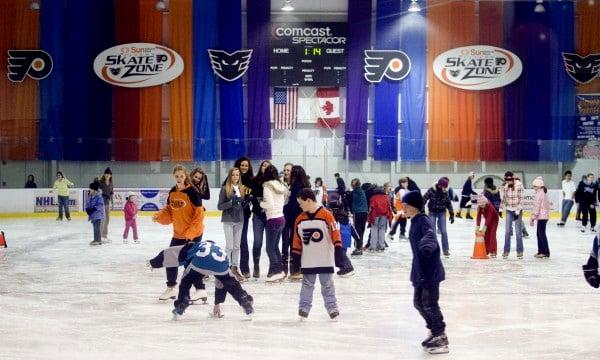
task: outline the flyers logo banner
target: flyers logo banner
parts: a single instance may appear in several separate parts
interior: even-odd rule
[[[562,55],[566,71],[572,79],[581,84],[586,84],[594,80],[595,78],[600,77],[600,53],[596,54],[590,54],[584,57],[574,53],[567,53],[563,52]]]
[[[365,57],[364,60],[365,64],[364,69],[365,71],[364,76],[367,81],[373,83],[380,83],[384,76],[391,80],[399,81],[407,76],[410,71],[411,65],[410,60],[406,53],[398,50],[364,50]]]
[[[324,235],[322,231],[320,229],[316,228],[310,228],[308,229],[302,229],[302,236],[303,242],[306,246],[307,245],[309,244],[311,240],[315,242],[319,242],[323,239]]]
[[[53,62],[51,56],[46,52],[42,50],[8,50],[8,77],[11,82],[22,82],[26,76],[36,80],[41,80],[47,77],[51,73],[53,66]]]
[[[149,43],[129,43],[112,47],[103,51],[95,58],[94,65],[94,70],[97,76],[103,80],[113,85],[124,87],[134,88],[149,87],[166,83],[180,76],[184,69],[184,65],[183,60],[180,55],[173,50],[160,45]]]
[[[230,54],[225,51],[208,49],[209,56],[214,73],[222,79],[228,81],[235,81],[244,75],[248,68],[252,53],[252,50],[239,50]]]
[[[452,49],[445,52],[436,57],[433,63],[433,71],[437,78],[446,84],[458,88],[468,90],[484,90],[502,87],[515,81],[520,75],[522,71],[522,64],[519,58],[513,53],[505,49],[483,45],[475,45]]]

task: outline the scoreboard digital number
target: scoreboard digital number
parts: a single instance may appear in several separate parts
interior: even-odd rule
[[[322,86],[341,87],[346,86],[346,43],[347,23],[272,23],[270,35],[270,86]]]

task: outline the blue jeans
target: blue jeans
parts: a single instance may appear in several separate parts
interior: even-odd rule
[[[256,268],[259,265],[263,242],[263,234],[265,230],[266,224],[266,217],[261,216],[254,214],[252,219],[253,231],[253,247],[252,251],[253,255],[253,263]]]
[[[573,200],[565,199],[563,199],[562,202],[562,212],[561,221],[562,223],[566,223],[567,220],[574,202]]]
[[[522,222],[515,219],[515,211],[506,210],[506,216],[505,237],[504,252],[509,253],[511,245],[511,233],[513,222],[515,226],[515,231],[517,246],[517,253],[523,253],[523,241]],[[519,219],[521,218],[522,212],[519,213]]]
[[[318,274],[321,286],[321,291],[324,301],[325,307],[328,313],[338,309],[336,300],[334,282],[332,273],[322,273]],[[299,303],[299,310],[309,313],[312,306],[313,295],[317,274],[303,274],[303,277]]]
[[[439,226],[440,232],[441,233],[442,247],[443,252],[449,252],[449,245],[447,232],[446,227],[446,211],[440,212],[433,212],[429,211],[429,217],[432,222],[433,226],[433,230],[436,234],[436,226]]]
[[[58,206],[59,216],[58,216],[62,221],[63,215],[63,207],[67,219],[70,219],[69,202],[69,196],[60,196],[59,194],[58,199]]]
[[[98,220],[93,220],[91,221],[93,226],[94,240],[95,241],[100,242],[101,240],[101,228],[100,230],[101,224],[101,219],[96,219]]]
[[[279,249],[279,244],[284,226],[283,224],[276,227],[265,226],[266,234],[266,249],[270,264],[269,265],[269,270],[268,275],[276,274],[282,272],[282,255]]]

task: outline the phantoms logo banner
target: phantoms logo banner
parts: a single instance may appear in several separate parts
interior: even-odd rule
[[[520,75],[522,71],[522,64],[519,58],[513,53],[505,49],[483,45],[476,45],[452,49],[443,53],[436,58],[433,63],[433,71],[437,78],[446,84],[455,87],[467,90],[484,90],[497,88],[505,86],[515,81]]]
[[[239,50],[230,54],[227,51],[208,49],[208,51],[214,73],[222,79],[228,81],[234,81],[242,77],[246,72],[248,68],[253,50]]]
[[[105,50],[97,56],[94,62],[94,71],[101,79],[113,85],[132,88],[149,87],[166,83],[178,77],[183,72],[184,66],[183,60],[180,55],[173,50],[160,45],[149,43],[129,43],[115,46]]]

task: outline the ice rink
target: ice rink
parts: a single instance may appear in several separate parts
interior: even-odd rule
[[[307,322],[296,320],[300,283],[264,284],[268,260],[263,246],[260,281],[248,281],[242,285],[255,299],[255,316],[252,322],[244,322],[241,307],[229,296],[224,307],[225,317],[219,320],[207,318],[213,305],[192,305],[179,322],[171,321],[172,301],[160,303],[157,296],[165,289],[165,276],[162,270],[147,272],[143,263],[169,244],[171,227],[154,224],[145,215],[137,220],[142,244],[123,244],[121,239],[124,223],[122,216],[113,215],[110,225],[111,244],[89,247],[93,227],[82,218],[60,223],[50,219],[0,219],[0,229],[5,231],[9,248],[0,250],[0,359],[286,359],[417,359],[433,357],[443,359],[591,359],[597,358],[600,335],[600,292],[588,286],[582,275],[581,265],[587,261],[593,238],[589,233],[581,235],[572,220],[566,228],[557,228],[555,219],[548,224],[551,259],[535,259],[536,245],[535,229],[530,228],[530,238],[525,240],[525,258],[516,260],[515,243],[509,259],[472,260],[474,221],[458,220],[449,229],[451,259],[443,259],[447,280],[441,284],[440,305],[446,321],[450,347],[449,355],[427,355],[419,344],[428,335],[424,322],[412,306],[412,287],[409,281],[411,254],[408,242],[392,242],[385,253],[368,254],[352,259],[357,274],[350,278],[336,278],[335,286],[341,314],[338,322],[331,322],[324,309],[319,286],[315,290],[313,308]],[[219,218],[207,218],[204,238],[225,244]],[[209,304],[213,302],[214,284],[211,279],[207,284]],[[499,254],[502,248],[504,231],[502,223],[498,232]]]

